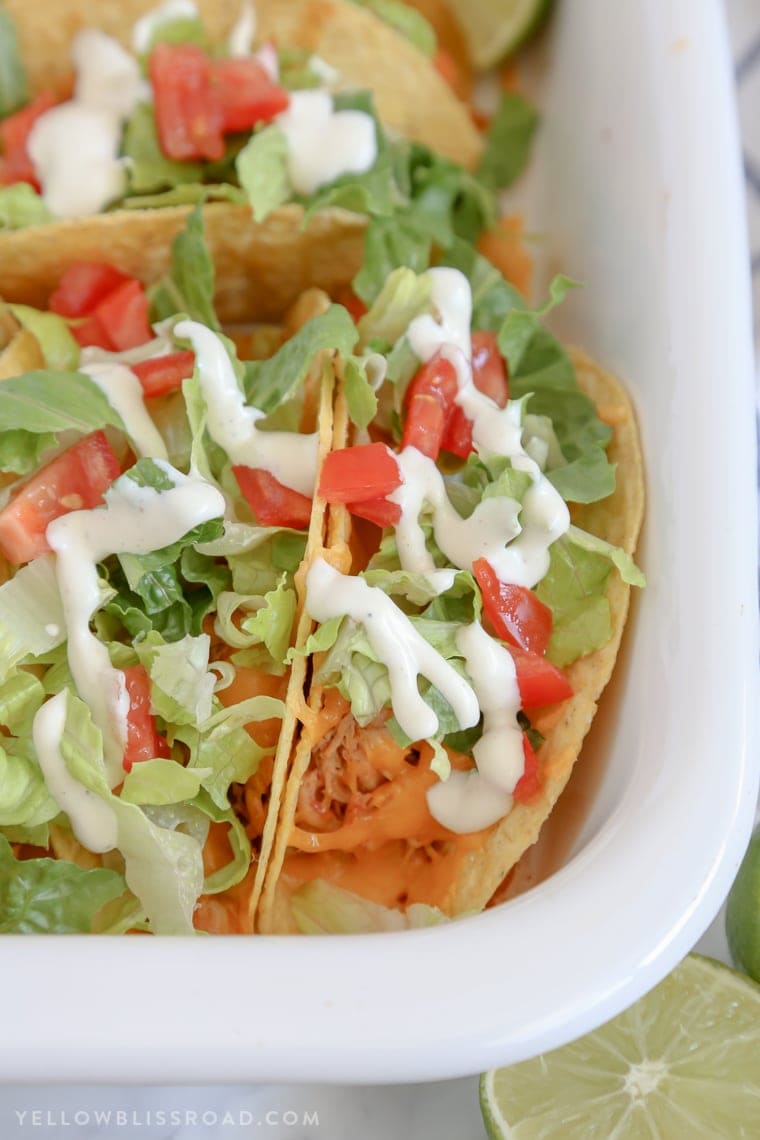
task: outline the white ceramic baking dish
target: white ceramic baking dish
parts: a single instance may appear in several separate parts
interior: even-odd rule
[[[586,283],[565,305],[556,328],[626,378],[638,408],[647,461],[648,514],[641,556],[650,584],[635,606],[617,677],[591,748],[600,770],[568,859],[549,880],[496,910],[443,927],[396,935],[301,939],[4,938],[0,943],[4,1030],[0,1044],[0,1073],[6,1081],[210,1082],[263,1080],[410,1081],[468,1073],[556,1046],[610,1017],[659,980],[694,943],[721,904],[748,838],[758,779],[754,401],[746,243],[732,78],[719,0],[574,0],[558,5],[543,96],[545,115],[541,152],[531,182],[531,224],[545,233],[546,270],[560,267]]]

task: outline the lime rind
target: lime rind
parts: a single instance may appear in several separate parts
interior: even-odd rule
[[[470,61],[475,69],[484,70],[497,64],[520,48],[541,27],[553,4],[553,0],[452,0],[450,5],[463,31]]]
[[[728,897],[725,925],[728,943],[732,959],[737,966],[748,973],[755,981],[760,982],[760,828],[752,837]]]
[[[757,1135],[749,1122],[760,1121],[760,986],[721,963],[693,953],[644,998],[597,1030],[561,1048],[519,1064],[485,1073],[480,1081],[480,1100],[485,1126],[491,1140],[579,1140],[635,1140],[639,1137],[693,1138],[746,1137]]]

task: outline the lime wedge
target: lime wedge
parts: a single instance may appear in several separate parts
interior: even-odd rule
[[[594,1032],[566,1046],[526,1062],[483,1074],[480,1086],[481,1109],[491,1140],[648,1140],[723,1140],[760,1135],[760,986],[712,959],[690,955],[660,984],[636,1004]]]
[[[760,828],[753,836],[729,895],[726,913],[726,932],[732,957],[735,963],[760,983]]]
[[[550,8],[552,0],[450,0],[449,6],[456,16],[464,35],[471,64],[477,69],[486,69],[496,64],[522,44],[537,28]]]

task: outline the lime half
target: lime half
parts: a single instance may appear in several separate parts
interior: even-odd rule
[[[690,955],[660,984],[636,1004],[594,1032],[566,1046],[526,1062],[483,1074],[480,1086],[481,1108],[491,1140],[699,1140],[738,1140],[760,1136],[760,986],[712,959]]]
[[[449,5],[456,17],[464,34],[471,63],[477,69],[486,69],[496,64],[523,43],[537,28],[550,8],[552,0],[450,0]]]
[[[726,913],[726,932],[732,957],[735,963],[760,983],[760,828],[753,836],[729,895]]]

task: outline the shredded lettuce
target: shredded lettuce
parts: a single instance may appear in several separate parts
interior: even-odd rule
[[[275,125],[271,125],[253,134],[236,158],[236,171],[241,186],[251,207],[255,222],[261,222],[276,208],[292,199],[293,191],[288,172],[287,155],[287,141],[283,131]]]
[[[9,186],[0,187],[0,233],[4,230],[16,230],[36,225],[41,225],[53,220],[53,216],[46,206],[41,196],[27,183],[16,183]],[[0,9],[0,20],[3,16],[2,8]],[[2,76],[2,64],[0,64],[0,76]]]
[[[342,355],[350,354],[358,338],[356,327],[344,306],[333,304],[327,311],[309,320],[269,359],[246,362],[244,388],[248,403],[269,414],[301,390],[317,352],[324,350],[336,350]]]
[[[64,319],[55,313],[42,311],[27,305],[13,304],[9,306],[16,320],[36,337],[45,358],[46,367],[54,371],[69,372],[77,370],[80,360],[80,348]]]
[[[212,713],[213,696],[217,677],[209,668],[210,637],[205,632],[195,636],[188,634],[175,642],[165,642],[158,632],[152,631],[135,643],[135,649],[140,661],[145,667],[151,680],[151,707],[153,712],[172,724],[186,724],[197,725],[208,720]]]
[[[203,779],[211,775],[211,769],[195,768],[186,768],[172,759],[154,758],[135,764],[130,772],[125,775],[120,796],[122,801],[141,805],[158,805],[177,804],[195,798],[200,790]]]
[[[5,681],[17,664],[29,657],[40,657],[64,642],[66,630],[62,604],[57,583],[54,556],[48,555],[37,558],[20,569],[15,575],[0,587],[0,681]]]
[[[291,897],[290,903],[293,917],[300,932],[306,934],[358,934],[412,929],[437,925],[449,920],[438,908],[419,903],[410,904],[404,912],[375,903],[318,878],[297,889]]]
[[[92,721],[88,707],[67,689],[60,697],[66,702],[65,728],[60,747],[68,772],[92,793],[102,799],[114,813],[117,827],[117,846],[124,858],[126,884],[142,904],[153,932],[157,934],[193,934],[192,913],[203,886],[202,846],[197,839],[177,829],[158,825],[138,806],[122,800],[110,791],[105,774],[101,734]]]
[[[0,118],[7,116],[27,103],[30,97],[29,87],[25,70],[20,55],[16,33],[12,17],[0,8]]]
[[[198,204],[188,218],[185,229],[179,232],[172,242],[170,274],[149,290],[153,320],[160,320],[182,313],[218,332],[220,327],[213,304],[215,280],[214,264],[205,239],[202,204]]]
[[[153,107],[146,103],[140,103],[135,109],[125,127],[122,149],[128,160],[127,166],[130,194],[142,195],[155,192],[160,189],[180,187],[186,183],[195,184],[203,182],[204,168],[202,164],[187,161],[177,162],[166,157],[159,143]]]
[[[114,870],[103,868],[84,869],[66,860],[47,858],[17,860],[6,838],[0,835],[0,933],[31,934],[57,933],[89,933],[95,931],[98,914],[104,906],[124,893],[126,886],[123,876]]]
[[[484,151],[477,171],[479,179],[488,186],[496,190],[505,189],[512,184],[528,163],[534,136],[538,123],[538,116],[534,107],[519,93],[503,92],[501,98],[500,105],[488,129]]]

